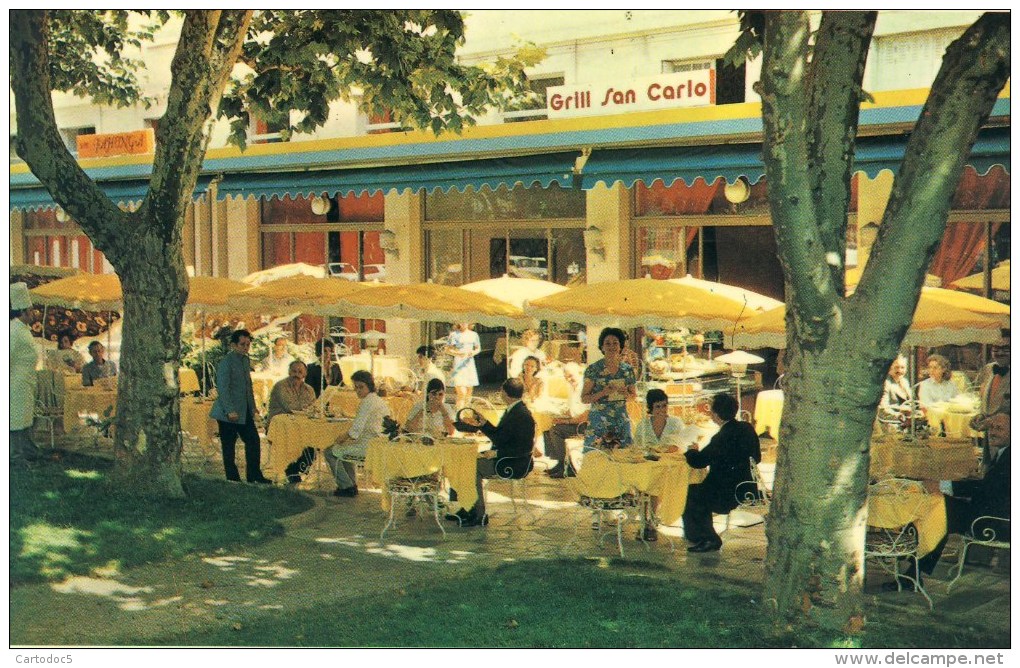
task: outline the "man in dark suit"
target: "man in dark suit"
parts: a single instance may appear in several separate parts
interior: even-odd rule
[[[479,454],[476,478],[477,501],[470,511],[460,511],[456,514],[447,515],[447,519],[458,522],[463,526],[480,526],[486,523],[484,496],[481,479],[497,477],[517,479],[527,475],[531,467],[536,425],[528,407],[522,401],[524,389],[523,382],[518,378],[510,378],[503,383],[502,390],[508,407],[498,425],[494,426],[486,420],[465,418],[465,424],[459,426],[471,431],[479,430],[491,440],[492,448]],[[456,491],[451,489],[451,500],[456,500]]]
[[[930,575],[939,561],[950,533],[964,534],[970,531],[975,519],[982,517],[1010,518],[1010,414],[1000,413],[989,417],[985,424],[989,448],[989,466],[982,480],[953,483],[954,496],[946,496],[947,533],[931,552],[918,560],[918,566],[922,573]],[[994,531],[997,539],[1009,541],[1010,537],[1010,523],[992,520],[984,520],[975,527],[975,533],[980,535],[983,530]],[[913,591],[914,583],[904,577],[898,587],[896,581],[883,584],[884,591]],[[911,562],[905,574],[912,577],[916,576]]]
[[[760,441],[751,424],[736,420],[737,402],[731,395],[717,394],[713,399],[711,407],[712,419],[721,427],[702,451],[695,444],[684,454],[691,468],[711,468],[703,483],[689,486],[687,501],[683,517],[684,534],[688,544],[688,552],[707,552],[719,550],[723,542],[713,528],[712,513],[727,513],[737,506],[735,489],[739,483],[752,480],[749,461],[752,457],[756,463],[761,461]]]
[[[260,440],[255,421],[258,413],[254,402],[250,360],[248,356],[252,338],[250,332],[242,329],[233,332],[230,337],[230,351],[218,364],[216,375],[217,398],[209,415],[218,422],[226,480],[240,481],[235,459],[235,446],[239,435],[245,445],[246,478],[248,482],[260,484],[272,484],[260,471]]]
[[[323,389],[328,386],[337,386],[342,385],[343,381],[342,371],[334,359],[335,344],[331,338],[325,337],[316,343],[317,361],[307,365],[307,374],[305,382],[311,386],[317,398],[319,397]],[[323,374],[324,367],[329,370],[324,383]]]

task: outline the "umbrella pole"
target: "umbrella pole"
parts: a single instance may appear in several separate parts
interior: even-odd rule
[[[111,352],[112,346],[112,311],[108,311],[108,315],[107,324],[108,328],[107,333],[107,350]]]
[[[206,352],[206,343],[204,334],[205,314],[203,311],[199,311],[201,323],[200,333],[201,339],[202,378],[202,395],[203,399],[208,396],[207,391],[207,375]]]
[[[510,353],[509,328],[507,325],[505,328],[505,356],[506,378],[509,379],[510,377],[510,359],[509,361]]]

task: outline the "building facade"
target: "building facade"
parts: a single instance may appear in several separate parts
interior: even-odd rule
[[[745,287],[782,299],[783,286],[773,238],[760,149],[762,138],[759,100],[754,90],[761,61],[731,69],[721,59],[738,34],[736,14],[724,11],[605,10],[601,11],[488,10],[470,13],[462,60],[479,63],[510,52],[519,35],[545,49],[546,58],[528,73],[536,97],[533,106],[485,116],[461,134],[434,136],[362,114],[354,104],[335,103],[329,121],[315,133],[284,141],[263,123],[253,122],[246,152],[226,145],[226,127],[216,126],[184,233],[185,257],[197,274],[238,278],[256,270],[292,262],[316,263],[345,278],[403,283],[429,280],[456,285],[507,274],[568,282],[691,275]],[[978,12],[881,12],[864,81],[875,101],[863,105],[848,238],[848,268],[864,263],[891,189],[892,175],[948,44],[979,16]],[[1009,85],[977,142],[956,194],[946,238],[932,270],[945,283],[1009,256]],[[89,272],[110,272],[109,266],[12,153],[11,178],[11,263],[76,267]],[[101,108],[62,94],[55,99],[57,121],[71,149],[89,146],[89,137],[147,130],[160,122],[178,26],[168,25],[156,42],[144,48],[147,89],[157,101],[151,110]],[[107,192],[128,207],[145,195],[151,153],[79,159]],[[423,336],[417,327],[390,322],[390,352],[408,354]]]

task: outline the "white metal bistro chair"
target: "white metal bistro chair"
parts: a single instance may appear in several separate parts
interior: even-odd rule
[[[978,545],[999,549],[1010,550],[1010,519],[991,516],[982,516],[973,520],[967,533],[962,536],[962,546],[959,553],[955,577],[948,583],[947,590],[951,590],[961,575],[966,562],[966,557],[969,546]]]
[[[390,506],[388,519],[380,534],[380,541],[384,540],[386,532],[397,524],[396,513],[398,505],[405,506],[419,516],[432,515],[444,538],[446,533],[440,519],[440,493],[443,482],[442,470],[427,474],[413,477],[397,477],[388,479],[383,483],[385,491],[390,497]],[[398,440],[405,442],[422,442],[427,435],[423,434],[402,434]]]
[[[914,587],[927,601],[930,609],[933,608],[932,600],[923,587],[919,577],[918,554],[918,535],[916,527],[911,521],[901,526],[890,528],[869,526],[865,542],[865,560],[871,560],[877,563],[882,570],[892,575],[900,590],[904,581],[909,581]],[[869,497],[877,495],[894,495],[903,503],[910,504],[913,498],[917,509],[924,500],[924,487],[919,481],[895,478],[881,479],[869,486]],[[900,562],[903,558],[913,561],[913,576],[900,572]],[[915,512],[909,516],[916,516]]]

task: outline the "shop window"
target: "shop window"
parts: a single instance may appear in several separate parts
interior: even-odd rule
[[[392,109],[386,109],[381,112],[368,114],[368,120],[366,130],[367,134],[381,134],[395,132],[400,132],[404,129],[401,123],[394,121],[394,114]]]
[[[509,123],[543,119],[547,119],[547,92],[550,87],[563,86],[566,81],[562,75],[556,76],[541,76],[529,77],[528,82],[529,94],[517,103],[509,106],[502,114],[504,123]]]
[[[870,90],[894,90],[930,87],[941,66],[943,55],[950,43],[960,36],[962,29],[943,29],[907,34],[902,34],[876,37],[874,41],[874,69]]]
[[[469,281],[463,279],[465,274],[464,233],[461,229],[433,230],[426,234],[426,247],[427,253],[426,268],[427,278],[436,284],[459,286]]]
[[[519,186],[512,189],[502,186],[494,190],[486,188],[476,191],[470,188],[462,193],[453,189],[446,193],[438,191],[425,194],[425,221],[461,221],[532,220],[550,218],[585,218],[585,192],[578,189],[564,188],[554,183],[547,188],[536,187],[526,188]]]
[[[288,122],[283,120],[275,121],[269,121],[257,118],[253,118],[249,130],[248,143],[253,144],[276,143],[284,141],[283,137],[281,133],[288,129]]]
[[[662,73],[679,73],[711,69],[715,69],[715,105],[738,103],[745,102],[745,87],[746,71],[744,63],[735,67],[725,63],[723,58],[711,60],[662,60]]]

